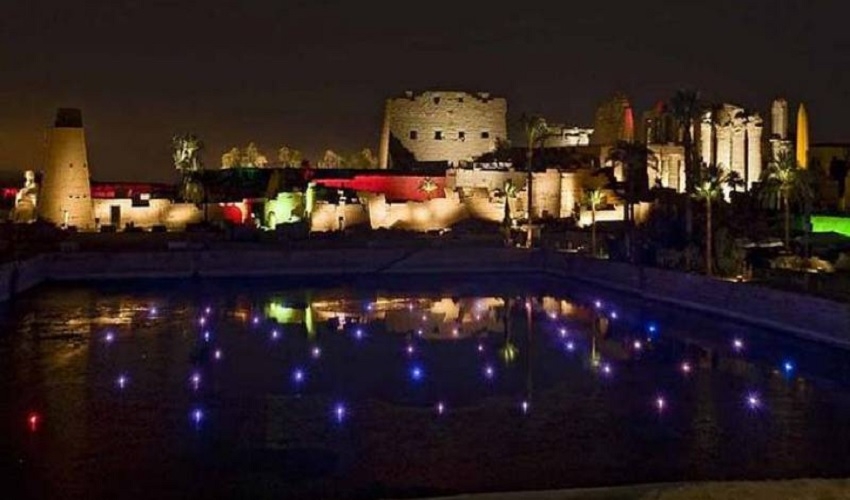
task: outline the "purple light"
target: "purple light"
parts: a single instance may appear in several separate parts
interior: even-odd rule
[[[115,338],[114,333],[110,332],[107,332],[105,335],[104,339],[106,343],[111,343],[113,342]]]
[[[481,343],[480,342],[477,346],[477,349],[479,353],[483,353],[484,351],[484,345]]]
[[[357,330],[356,328],[355,335],[356,339],[360,340],[362,339],[364,334],[362,329],[358,328]]]
[[[424,333],[422,329],[418,329],[417,332],[417,336],[422,337]]]
[[[279,333],[277,330],[273,330],[271,333],[271,337],[273,340],[277,340],[279,337]]]
[[[427,316],[423,314],[421,320],[422,318],[423,323],[425,321],[427,321]]]
[[[205,331],[203,336],[205,341],[208,342],[209,342],[210,338],[210,333],[209,331]]]
[[[445,406],[443,402],[438,402],[436,406],[436,411],[438,415],[443,415],[445,411]]]
[[[596,300],[594,303],[595,307],[598,309],[600,309],[602,306],[602,302],[600,300]]]
[[[559,330],[559,334],[561,338],[565,338],[567,335],[567,329],[563,327],[562,326]]]
[[[663,397],[659,396],[655,399],[655,404],[656,408],[659,412],[663,411],[666,407],[666,401]]]
[[[557,314],[554,312],[550,312],[548,315],[551,320],[555,320],[557,318]]]
[[[610,314],[610,318],[613,319],[617,319],[618,317],[616,311],[612,311]]]
[[[345,418],[347,413],[346,410],[345,406],[341,403],[340,403],[335,406],[334,410],[334,414],[337,421],[341,423]]]
[[[638,351],[642,349],[643,347],[643,346],[640,340],[635,340],[633,343],[633,348]]]
[[[258,316],[254,316],[252,320],[253,325],[258,325],[260,320]]]
[[[211,307],[209,306],[208,305],[205,309],[205,314],[207,315],[211,314]]]
[[[305,372],[301,369],[295,369],[293,372],[292,377],[293,381],[297,384],[301,384],[305,379]]]
[[[530,409],[530,405],[528,401],[527,400],[523,400],[521,404],[521,409],[524,415],[528,413]]]
[[[415,350],[414,346],[412,344],[408,344],[406,348],[406,351],[408,355],[410,355],[414,354]]]
[[[741,352],[744,348],[744,343],[741,339],[737,338],[736,337],[733,341],[733,347],[736,352]]]
[[[201,326],[205,326],[206,322],[206,318],[205,317],[201,317],[199,320],[199,325]]]
[[[223,354],[221,349],[216,349],[214,352],[214,359],[217,360],[221,360]]]
[[[311,351],[311,355],[313,359],[317,359],[321,357],[321,351],[320,347],[316,346],[314,346]]]
[[[157,315],[158,311],[158,309],[154,306],[155,307],[151,307],[149,310],[150,315],[154,316]]]
[[[198,390],[200,382],[201,382],[201,376],[199,373],[195,372],[196,373],[193,373],[190,379],[191,385],[192,383],[194,390]]]
[[[575,349],[575,344],[573,341],[570,341],[566,342],[566,348],[569,352],[573,352]]]
[[[495,374],[495,370],[492,366],[488,365],[489,366],[486,366],[484,370],[484,374],[486,378],[491,379],[493,378]]]
[[[459,335],[459,329],[456,327],[454,327],[452,331],[453,338],[454,337],[458,337]]]
[[[612,368],[610,364],[606,362],[601,365],[601,369],[604,374],[609,376],[612,372]]]
[[[761,406],[761,400],[758,394],[754,392],[749,392],[746,397],[746,401],[747,407],[751,410],[758,410]]]
[[[414,307],[413,304],[408,304],[407,309],[408,307],[408,311],[413,311]]]
[[[690,363],[686,361],[685,361],[681,363],[680,368],[683,373],[687,375],[691,373],[692,369],[692,367]]]
[[[124,389],[128,381],[127,377],[124,375],[119,375],[116,380],[116,385],[117,385],[119,389]]]

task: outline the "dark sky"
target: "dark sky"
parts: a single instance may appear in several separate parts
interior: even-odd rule
[[[454,89],[485,90],[508,97],[511,120],[524,111],[541,113],[553,120],[591,127],[595,106],[618,89],[626,91],[639,111],[683,86],[700,88],[707,97],[767,111],[776,94],[808,104],[814,142],[850,140],[850,9],[844,0],[749,0],[608,2],[603,0],[514,1],[510,4],[433,0],[411,2],[244,0],[62,0],[6,0],[0,10],[0,170],[39,168],[45,127],[51,123],[56,106],[82,107],[93,176],[101,180],[172,180],[175,176],[170,160],[170,136],[183,130],[197,133],[207,143],[206,164],[216,167],[225,148],[253,140],[271,158],[279,145],[298,147],[314,158],[327,147],[343,152],[366,146],[376,148],[384,99],[408,89]]]

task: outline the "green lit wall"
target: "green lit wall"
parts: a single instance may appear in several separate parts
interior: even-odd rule
[[[812,231],[816,233],[825,232],[835,232],[850,237],[850,217],[824,216],[811,216],[812,227]]]
[[[275,199],[266,202],[265,207],[265,226],[272,228],[277,224],[296,222],[302,220],[304,215],[304,194],[296,192],[280,192]]]

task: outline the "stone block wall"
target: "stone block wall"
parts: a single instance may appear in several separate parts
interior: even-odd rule
[[[493,97],[485,93],[473,94],[456,91],[427,91],[419,94],[408,92],[405,96],[389,99],[386,104],[383,130],[379,152],[379,163],[382,168],[387,168],[389,163],[389,146],[390,134],[398,139],[404,147],[412,153],[418,161],[446,161],[452,164],[467,162],[495,148],[497,139],[507,139],[507,103],[505,99]]]

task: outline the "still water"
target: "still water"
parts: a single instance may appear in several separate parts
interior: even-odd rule
[[[713,318],[590,289],[583,285],[544,279],[458,276],[432,280],[291,282],[271,281],[173,281],[45,287],[17,300],[0,311],[0,471],[4,498],[378,498],[686,480],[850,476],[850,353]]]

